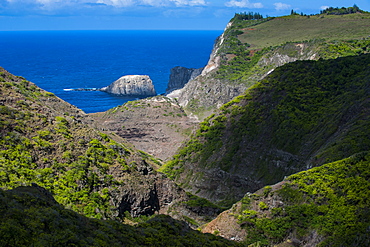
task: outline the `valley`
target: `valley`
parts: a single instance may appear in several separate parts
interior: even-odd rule
[[[370,242],[370,221],[368,212],[370,207],[370,100],[370,13],[356,9],[356,13],[336,15],[328,13],[306,16],[294,13],[285,17],[251,18],[245,14],[236,14],[216,41],[207,66],[186,82],[174,83],[174,90],[166,94],[129,102],[104,112],[88,114],[21,77],[0,69],[0,214],[3,220],[0,224],[0,246],[42,246],[46,245],[89,246],[249,246],[368,246]],[[194,71],[184,68],[177,71],[179,78],[184,78],[185,74]]]

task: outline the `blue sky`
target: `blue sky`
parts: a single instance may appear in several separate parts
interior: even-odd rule
[[[126,30],[130,29],[141,30],[161,30],[165,29],[176,30],[222,30],[235,13],[244,12],[258,12],[264,15],[275,16],[287,15],[293,9],[299,13],[312,14],[318,13],[322,9],[328,6],[338,7],[358,5],[363,10],[370,11],[370,0],[357,0],[351,1],[333,0],[210,0],[0,0],[0,31],[17,30]]]

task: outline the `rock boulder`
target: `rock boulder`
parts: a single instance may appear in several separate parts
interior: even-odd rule
[[[102,91],[117,95],[132,96],[152,96],[156,95],[156,92],[153,85],[152,81],[149,76],[145,75],[125,75],[127,76],[123,76],[108,86],[106,87],[101,88],[100,91]]]

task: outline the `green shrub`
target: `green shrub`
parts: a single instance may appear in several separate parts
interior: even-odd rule
[[[271,217],[266,217],[248,209],[236,216],[240,224],[247,221],[253,224],[243,224],[249,234],[246,243],[253,243],[263,240],[266,245],[282,242],[291,232],[295,232],[295,238],[302,239],[313,231],[317,231],[323,239],[319,246],[329,245],[334,246],[355,244],[363,247],[368,243],[366,230],[369,226],[370,218],[368,214],[370,191],[366,188],[370,187],[370,152],[358,154],[346,159],[301,172],[288,177],[288,183],[276,192],[282,199],[284,206],[277,208],[271,208]],[[268,210],[267,206],[262,200],[258,203],[260,210]]]

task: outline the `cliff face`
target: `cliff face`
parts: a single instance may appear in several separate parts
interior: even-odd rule
[[[152,82],[148,75],[127,75],[123,76],[108,86],[106,87],[101,88],[100,91],[108,92],[109,93],[118,95],[135,96],[152,96],[156,95],[156,91],[155,90]]]
[[[367,33],[364,29],[368,24],[370,18],[369,14],[354,14],[349,16],[337,16],[332,18],[337,19],[334,26],[332,20],[326,19],[322,15],[308,18],[299,16],[291,17],[267,18],[249,21],[235,18],[228,24],[223,33],[216,41],[208,63],[200,76],[185,85],[184,88],[168,96],[177,98],[179,103],[188,112],[192,112],[202,119],[214,112],[217,108],[231,100],[237,95],[243,94],[245,90],[264,78],[276,68],[285,64],[299,60],[306,60],[331,59],[345,56],[356,55],[369,52],[369,42],[367,38]],[[349,31],[345,34],[342,33],[344,27]],[[357,24],[354,28],[353,23]]]
[[[221,62],[221,57],[219,53],[219,51],[223,44],[225,40],[225,32],[232,26],[232,22],[229,22],[226,26],[223,33],[216,39],[214,45],[208,62],[202,72],[202,76],[204,76],[215,70],[220,66]]]
[[[179,66],[176,67],[172,68],[170,72],[170,76],[168,85],[166,91],[167,94],[175,90],[183,88],[188,82],[194,79],[203,72],[203,68],[196,69],[192,68],[187,68]]]
[[[224,79],[214,78],[215,73],[221,64],[222,58],[219,52],[224,44],[225,38],[225,32],[231,27],[232,23],[228,23],[222,35],[216,39],[211,55],[207,64],[202,70],[200,75],[189,81],[181,88],[167,95],[169,98],[176,98],[180,106],[181,106],[188,112],[194,114],[201,119],[205,118],[209,115],[216,109],[229,101],[235,97],[244,93],[248,86],[242,83],[236,84]]]
[[[262,79],[270,73],[276,68],[285,64],[299,60],[316,60],[320,57],[318,53],[319,45],[313,42],[299,43],[291,43],[276,47],[268,51],[264,51],[260,56],[257,63],[249,70],[253,71],[247,77],[242,80],[238,81],[231,80],[218,75],[218,70],[222,63],[231,54],[226,55],[219,51],[225,43],[223,35],[217,39],[217,40],[208,63],[200,75],[188,83],[181,89],[167,96],[177,98],[178,102],[187,111],[195,114],[202,119],[210,115],[217,109],[237,96],[241,95],[251,86]],[[228,27],[232,26],[229,23]]]
[[[230,84],[229,81],[215,78],[211,76],[198,76],[195,80],[191,81],[185,85],[182,89],[176,91],[168,95],[168,97],[172,97],[177,99],[180,105],[188,112],[194,114],[201,119],[203,119],[208,116],[212,114],[215,110],[231,100],[235,97],[243,94],[248,87],[248,85],[242,84]]]

